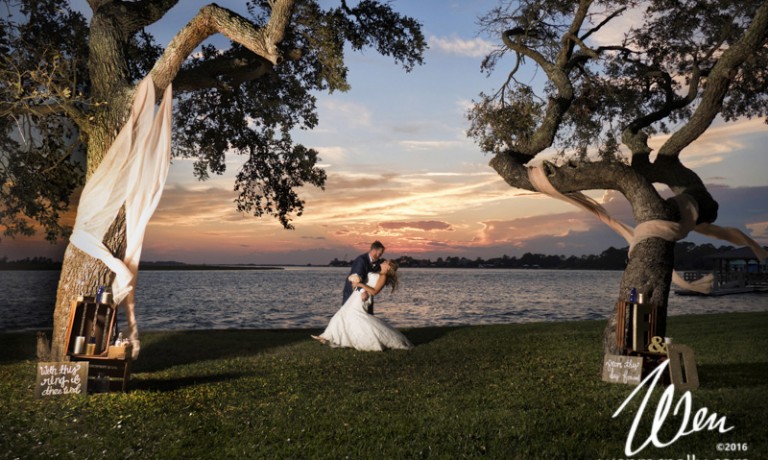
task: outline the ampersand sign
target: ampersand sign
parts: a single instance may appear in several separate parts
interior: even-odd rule
[[[662,338],[663,337],[655,336],[651,338],[651,342],[648,347],[649,351],[654,353],[667,354],[667,347]]]

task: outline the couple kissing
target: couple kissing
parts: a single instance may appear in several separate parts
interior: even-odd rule
[[[371,244],[369,251],[357,257],[354,261],[348,277],[344,285],[342,306],[334,315],[323,333],[312,337],[322,343],[335,347],[346,347],[366,351],[382,351],[386,349],[409,349],[414,347],[403,334],[381,319],[373,315],[374,297],[386,286],[391,286],[391,292],[398,287],[398,267],[396,262],[382,259],[385,248],[381,242],[376,241]]]

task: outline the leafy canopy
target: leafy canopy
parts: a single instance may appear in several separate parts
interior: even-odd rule
[[[546,121],[548,102],[569,104],[561,118],[548,121],[559,124],[553,146],[561,151],[585,152],[588,147],[616,143],[625,129],[644,130],[647,134],[672,132],[688,120],[701,103],[700,97],[710,75],[722,54],[742,37],[763,1],[687,0],[610,1],[523,0],[501,2],[478,22],[482,30],[500,44],[486,57],[482,68],[487,72],[501,71],[507,77],[495,92],[481,94],[468,115],[471,125],[469,133],[487,153],[515,151],[530,141],[536,129]],[[727,121],[740,117],[765,117],[768,112],[768,48],[763,40],[731,77],[719,113]],[[546,70],[549,65],[559,65],[568,47],[572,49],[568,62],[562,66],[573,92],[572,100],[562,101],[561,88]],[[580,4],[589,6],[584,26],[569,36],[569,29]],[[539,78],[520,77],[525,66],[535,68],[536,76],[547,75],[548,83],[542,86],[535,85]],[[635,27],[624,30],[619,20],[631,13],[640,20]]]
[[[245,162],[236,176],[237,210],[259,216],[272,215],[290,229],[292,217],[302,215],[304,203],[296,190],[306,184],[323,187],[327,176],[318,165],[318,151],[293,142],[290,133],[295,129],[312,129],[317,125],[316,92],[349,90],[344,51],[371,48],[393,59],[407,71],[423,63],[422,55],[426,45],[419,22],[395,12],[388,3],[370,0],[324,8],[315,0],[297,0],[286,34],[279,46],[285,59],[264,71],[265,63],[236,42],[224,51],[205,44],[199,53],[189,57],[175,79],[174,130],[174,156],[195,159],[195,176],[202,180],[225,171],[227,154],[245,155]],[[91,31],[83,15],[71,9],[66,0],[0,0],[0,5],[12,13],[0,21],[0,179],[1,184],[0,223],[5,236],[33,233],[36,224],[42,227],[51,242],[71,230],[61,223],[61,216],[68,208],[72,195],[84,181],[88,138],[98,132],[100,116],[112,109],[111,100],[97,100],[91,93],[91,81],[111,75],[91,75],[89,64],[100,57],[91,55],[88,44]],[[146,75],[164,51],[143,28],[130,37],[118,38],[133,83]],[[258,27],[266,25],[271,12],[269,0],[247,2],[248,19]],[[146,2],[159,5],[176,2],[161,1]]]

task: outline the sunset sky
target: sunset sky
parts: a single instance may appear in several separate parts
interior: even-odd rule
[[[610,246],[625,247],[626,243],[590,215],[562,202],[508,187],[488,165],[490,159],[466,135],[466,111],[481,91],[491,91],[503,81],[502,72],[490,78],[479,72],[484,53],[495,44],[491,37],[478,36],[477,17],[492,8],[494,1],[392,1],[392,7],[421,21],[429,44],[424,65],[407,74],[390,60],[370,51],[348,55],[350,92],[318,95],[320,125],[314,131],[294,133],[295,140],[318,150],[328,177],[324,191],[310,187],[299,191],[306,204],[304,215],[294,220],[295,231],[284,230],[276,220],[237,214],[234,203],[233,181],[242,159],[229,156],[227,174],[200,183],[192,177],[192,161],[174,160],[162,200],[147,230],[142,260],[174,260],[193,263],[325,264],[334,258],[349,259],[366,250],[371,241],[379,239],[388,247],[386,258],[407,255],[421,258],[519,256],[526,252],[575,255],[599,253]],[[768,243],[768,154],[768,128],[762,119],[745,120],[728,124],[718,122],[682,155],[683,161],[701,176],[721,206],[719,224],[740,228],[764,245]],[[0,242],[0,255],[13,259],[31,256],[61,257],[62,245],[53,246],[35,239],[19,239]],[[195,14],[201,2],[182,2],[151,29],[158,43],[166,46],[173,34]],[[590,193],[621,219],[632,224],[628,207],[620,194],[598,192]],[[625,30],[631,17],[602,35],[603,41]],[[240,1],[217,1],[222,6],[245,13]],[[530,72],[523,77],[542,84],[543,74]],[[74,7],[88,14],[86,0],[73,0]],[[705,238],[689,237],[692,242],[726,244]],[[652,138],[651,147],[659,147],[665,138]],[[213,43],[224,47],[227,42],[218,37]]]

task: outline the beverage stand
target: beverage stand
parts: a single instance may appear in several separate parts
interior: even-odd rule
[[[101,293],[96,296],[82,296],[73,302],[65,344],[68,358],[72,361],[88,361],[88,393],[116,391],[126,392],[130,376],[132,346],[128,344],[113,344],[116,329],[117,309],[109,293]]]

